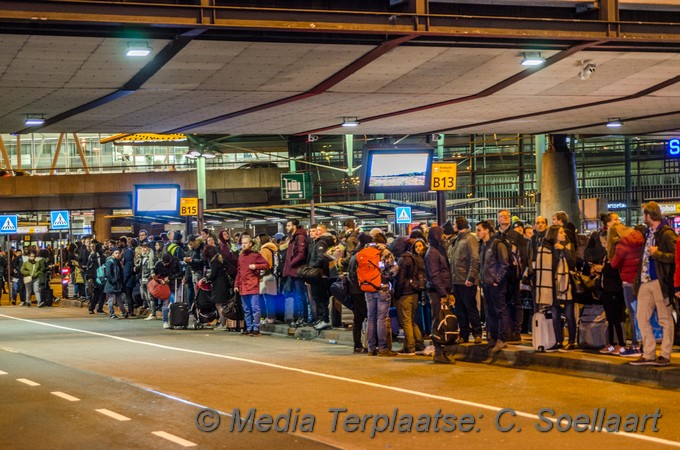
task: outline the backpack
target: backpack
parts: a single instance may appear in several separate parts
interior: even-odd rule
[[[521,259],[519,255],[519,251],[518,247],[509,240],[508,240],[506,236],[498,232],[496,239],[497,242],[505,246],[508,252],[509,258],[509,266],[505,277],[510,277],[516,280],[520,280],[522,276]]]
[[[262,247],[268,250],[271,254],[271,259],[272,263],[269,269],[268,268],[265,272],[272,274],[277,277],[281,277],[281,271],[279,267],[280,264],[278,256],[278,252],[274,252],[271,248],[267,247]]]
[[[424,262],[422,258],[416,256],[409,252],[405,252],[403,256],[408,256],[412,259],[413,263],[411,274],[409,276],[409,285],[414,289],[418,291],[425,291],[427,282],[425,272]]]
[[[459,328],[457,318],[450,310],[448,306],[442,304],[442,307],[437,314],[431,334],[431,338],[433,342],[439,345],[452,345],[457,343],[459,336]]]
[[[356,254],[357,266],[357,278],[360,290],[364,292],[378,292],[382,283],[382,273],[380,267],[380,262],[381,250],[373,246],[369,246],[364,248]]]
[[[97,268],[96,273],[95,281],[97,285],[102,286],[105,284],[107,279],[106,270],[105,265],[106,267],[106,263],[102,264]]]

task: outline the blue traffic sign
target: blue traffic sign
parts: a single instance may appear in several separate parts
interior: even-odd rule
[[[70,227],[70,217],[68,211],[51,211],[51,228],[54,230],[68,230]]]
[[[4,215],[0,217],[0,234],[16,234],[18,231],[18,215]]]
[[[412,214],[411,207],[396,207],[395,210],[396,224],[410,224],[412,221]]]

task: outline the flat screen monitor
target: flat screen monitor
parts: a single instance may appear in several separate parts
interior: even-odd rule
[[[432,159],[433,161],[433,151],[432,147],[394,146],[388,147],[364,147],[362,161],[361,186],[364,193],[424,192],[430,190]]]
[[[180,186],[171,184],[158,184],[154,185],[134,185],[133,211],[135,215],[172,215],[176,216],[179,214],[180,194]]]

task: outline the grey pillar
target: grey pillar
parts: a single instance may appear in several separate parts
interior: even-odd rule
[[[549,220],[556,211],[565,211],[576,228],[580,230],[580,217],[579,213],[575,155],[566,144],[566,135],[550,135],[550,150],[543,154],[541,189],[541,214]]]

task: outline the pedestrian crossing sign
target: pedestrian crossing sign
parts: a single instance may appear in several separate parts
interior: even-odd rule
[[[68,230],[70,227],[70,218],[69,211],[50,211],[51,219],[51,228],[54,230]]]
[[[0,217],[0,234],[14,234],[18,233],[18,219],[17,215],[4,215]]]
[[[395,207],[396,224],[410,224],[412,221],[412,216],[411,207]]]

